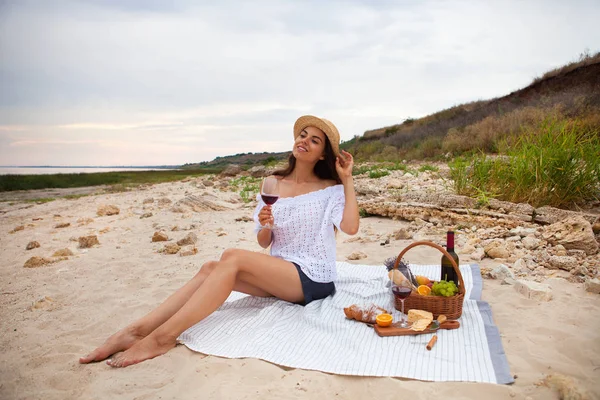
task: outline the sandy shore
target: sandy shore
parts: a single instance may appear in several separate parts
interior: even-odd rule
[[[331,398],[360,399],[368,397],[426,399],[438,398],[459,399],[559,399],[557,392],[539,384],[547,374],[557,373],[572,377],[595,398],[600,396],[600,296],[585,292],[582,286],[556,278],[546,281],[553,289],[554,300],[541,303],[521,297],[512,286],[491,280],[484,280],[483,299],[491,304],[515,382],[511,386],[467,383],[432,383],[390,378],[359,378],[284,368],[256,359],[229,360],[195,353],[181,345],[164,356],[124,369],[113,369],[104,363],[80,365],[77,359],[102,343],[109,335],[149,311],[193,276],[204,262],[218,257],[225,248],[235,247],[260,251],[253,237],[253,223],[243,217],[250,217],[255,204],[243,204],[236,193],[207,189],[214,203],[227,208],[223,211],[197,212],[183,206],[175,213],[171,209],[188,194],[200,194],[191,181],[156,185],[129,192],[89,196],[71,200],[61,199],[44,204],[0,203],[0,243],[1,249],[0,318],[2,358],[0,365],[0,399],[79,399],[222,398],[226,399],[299,398]],[[338,235],[338,260],[343,261],[354,251],[361,250],[368,257],[354,262],[364,264],[381,264],[385,258],[395,255],[412,241],[393,240],[385,246],[380,245],[390,234],[409,223],[373,217],[361,219],[360,243],[343,234]],[[198,254],[185,257],[160,253],[165,242],[151,242],[153,232],[164,230],[172,243],[192,232],[198,236]],[[25,262],[32,256],[51,258],[55,250],[69,248],[75,254],[67,259],[37,268],[23,268]],[[413,263],[437,262],[440,256],[426,248],[415,248],[406,256]],[[74,239],[87,235],[97,235],[100,245],[82,250]],[[98,217],[95,211],[103,204],[116,205],[120,214]],[[486,268],[498,265],[496,261],[485,259],[478,263]],[[41,247],[26,251],[29,241],[38,241]],[[458,248],[461,262],[470,262]],[[62,228],[55,227],[62,222],[71,224]],[[17,225],[25,228],[10,233]],[[150,211],[152,216],[139,218]]]

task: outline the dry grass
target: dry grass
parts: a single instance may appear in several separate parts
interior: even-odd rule
[[[600,115],[600,52],[593,55],[585,53],[576,61],[548,72],[527,87],[500,98],[469,103],[451,107],[420,119],[408,119],[402,123],[365,132],[363,137],[357,137],[344,145],[347,150],[356,154],[359,161],[391,161],[428,158],[438,159],[449,153],[456,155],[464,153],[480,151],[493,153],[498,151],[500,143],[521,132],[526,128],[537,125],[545,118],[563,117],[573,119],[587,120],[592,126],[599,127],[600,125],[594,115]]]
[[[593,64],[600,63],[600,51],[592,55],[587,50],[581,54],[577,60],[558,68],[556,68],[545,73],[539,78],[534,79],[533,84],[539,83],[540,82],[557,76],[566,74],[580,67],[588,66]]]

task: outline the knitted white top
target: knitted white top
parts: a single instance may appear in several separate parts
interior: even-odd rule
[[[281,198],[272,206],[272,210],[275,226],[272,233],[271,255],[298,264],[302,271],[313,281],[323,283],[332,282],[337,278],[336,265],[336,242],[334,230],[334,224],[339,230],[343,214],[345,198],[343,185],[339,184],[322,189],[293,197]],[[254,213],[254,221],[256,222],[255,233],[261,230],[258,220],[258,213],[265,205],[258,193],[257,197],[258,203]]]

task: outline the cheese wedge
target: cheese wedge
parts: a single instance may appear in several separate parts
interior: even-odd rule
[[[408,311],[408,321],[409,323],[424,319],[429,320],[430,324],[433,320],[433,314],[430,312],[422,310],[412,309]]]
[[[411,325],[411,329],[415,331],[423,331],[428,328],[432,321],[431,321],[427,319],[422,319],[415,322]]]
[[[422,310],[411,309],[408,313],[408,322],[412,324],[411,329],[415,331],[424,331],[430,325],[433,320],[433,314],[430,312]]]

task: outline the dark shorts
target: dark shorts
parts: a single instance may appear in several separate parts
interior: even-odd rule
[[[301,282],[303,292],[304,296],[304,302],[300,302],[297,304],[306,305],[315,300],[323,299],[330,295],[335,293],[335,284],[332,282],[324,283],[316,282],[312,280],[303,272],[298,264],[293,263],[297,270],[299,274]]]

